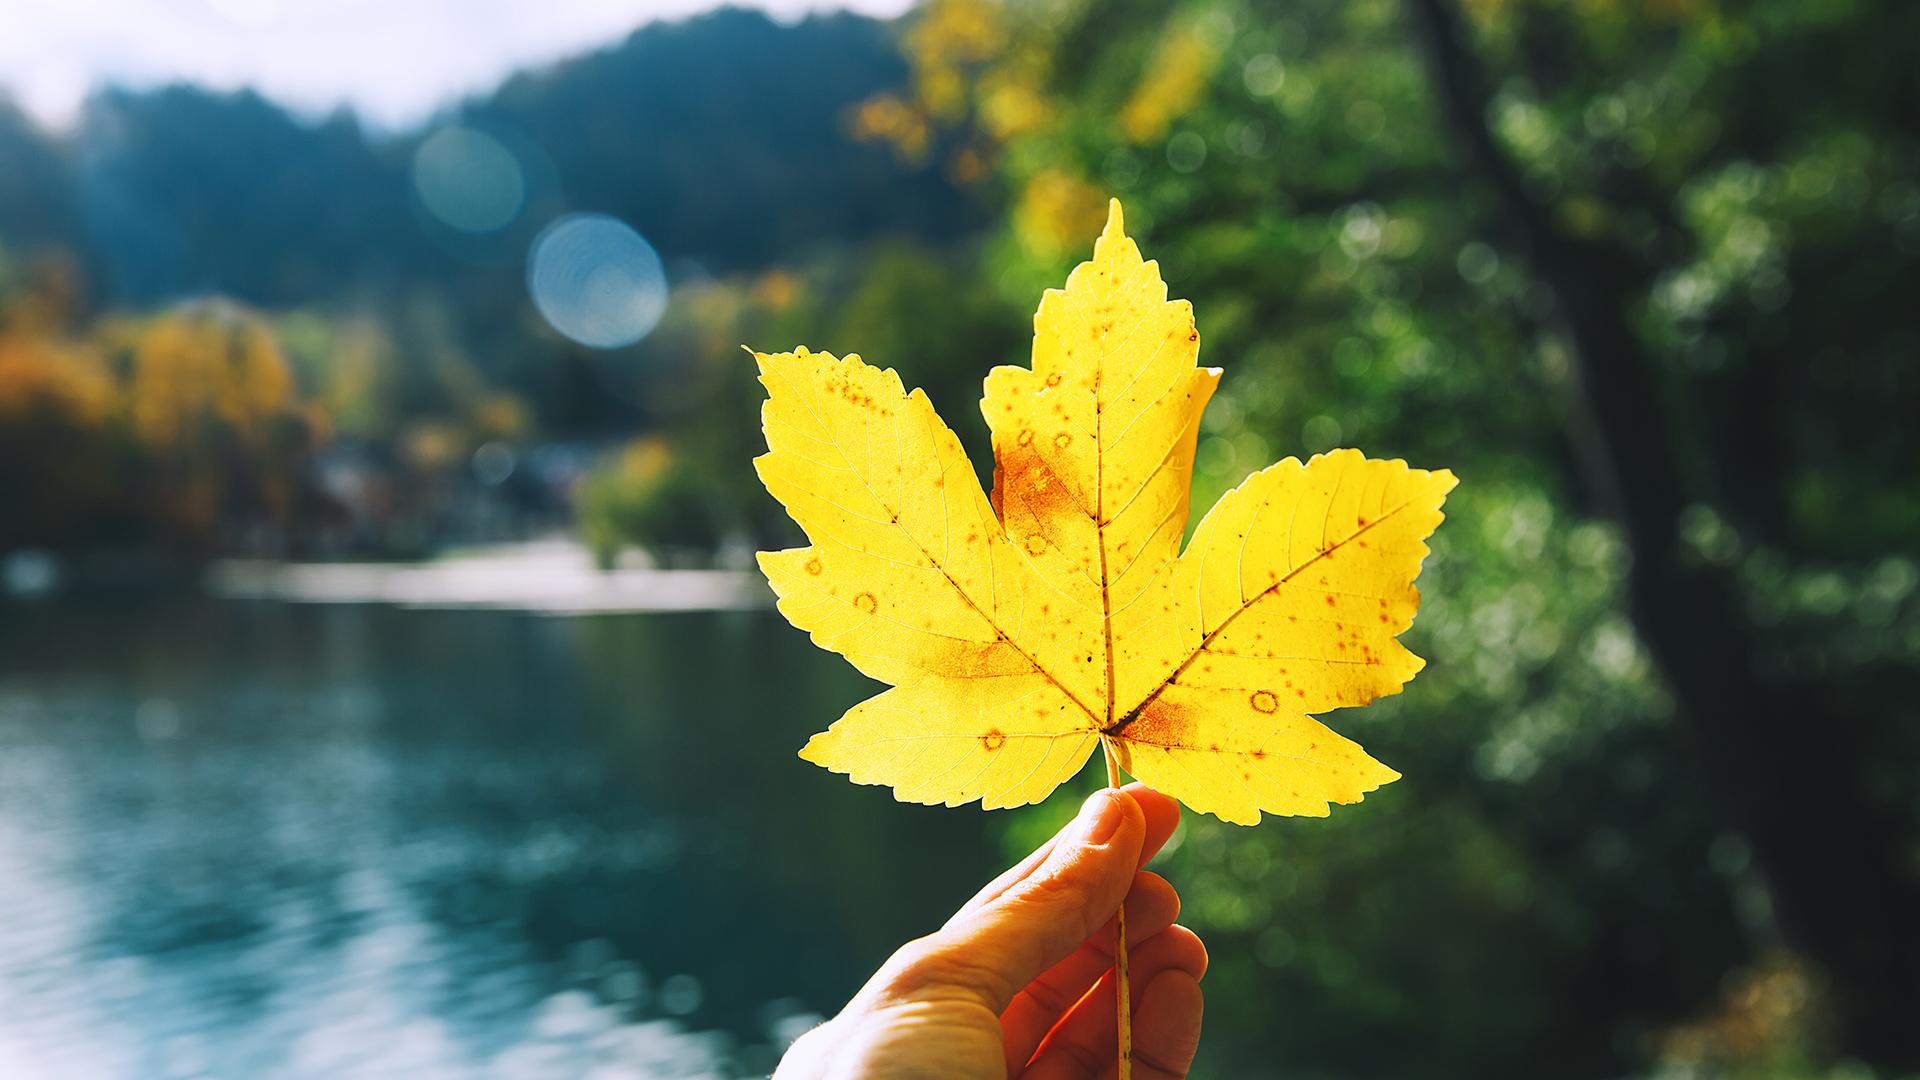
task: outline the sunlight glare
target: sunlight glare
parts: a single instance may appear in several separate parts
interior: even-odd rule
[[[661,259],[649,243],[625,223],[603,214],[570,214],[547,226],[532,243],[526,280],[536,306],[554,329],[576,342],[596,348],[618,348],[641,340],[655,327],[667,306],[668,288]]]
[[[494,232],[511,223],[521,210],[527,192],[524,171],[513,153],[490,134],[471,128],[450,125],[436,131],[422,142],[413,158],[412,179],[421,204],[434,218],[457,230],[473,233]]]

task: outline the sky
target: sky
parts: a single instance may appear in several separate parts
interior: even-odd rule
[[[223,90],[249,86],[294,109],[319,114],[346,103],[377,127],[398,128],[414,124],[451,100],[489,88],[514,69],[549,62],[612,42],[648,20],[683,16],[719,6],[719,0],[0,0],[0,87],[41,123],[56,130],[72,121],[90,89],[105,82],[140,88],[180,80]],[[911,0],[745,0],[779,18],[798,18],[811,11],[847,8],[875,15],[895,15],[911,5]]]

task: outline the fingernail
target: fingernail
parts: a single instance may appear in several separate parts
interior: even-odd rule
[[[1077,829],[1082,845],[1093,846],[1103,845],[1114,836],[1125,815],[1119,794],[1109,790],[1102,790],[1093,794],[1084,805],[1078,817]]]

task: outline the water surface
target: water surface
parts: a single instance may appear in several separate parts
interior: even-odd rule
[[[765,1072],[785,1039],[840,1002],[893,946],[928,929],[998,867],[981,812],[898,806],[884,789],[857,788],[792,756],[807,734],[874,688],[768,613],[630,615],[571,619],[495,612],[438,612],[200,600],[67,603],[0,609],[0,1076],[519,1076],[733,1076]]]

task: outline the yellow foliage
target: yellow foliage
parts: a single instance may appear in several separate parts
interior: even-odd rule
[[[98,354],[89,349],[57,338],[41,337],[18,332],[0,332],[0,424],[13,424],[37,418],[55,418],[75,426],[92,427],[106,423],[116,406],[116,389]]]
[[[766,310],[777,313],[788,310],[805,296],[805,287],[797,275],[790,271],[776,268],[763,274],[753,283],[753,296],[755,303]]]
[[[989,164],[984,154],[973,148],[963,148],[955,153],[948,166],[948,174],[957,183],[963,185],[974,183],[986,175]]]
[[[328,411],[318,402],[301,399],[291,367],[268,325],[231,304],[213,301],[149,317],[109,317],[73,330],[57,277],[25,298],[0,305],[0,441],[8,441],[21,474],[12,489],[19,520],[9,534],[57,544],[85,538],[103,523],[136,520],[162,542],[211,542],[229,525],[286,524],[296,513],[304,460],[329,426]]]
[[[1006,47],[1006,34],[997,5],[989,0],[932,0],[917,12],[917,20],[905,36],[905,52],[913,63],[916,95],[922,108],[936,121],[957,120],[966,107],[967,69],[997,57]]]
[[[473,405],[471,421],[477,438],[483,440],[521,437],[531,427],[531,420],[526,405],[511,393],[493,392],[485,394]]]
[[[268,423],[294,413],[295,388],[291,371],[271,333],[261,324],[226,311],[197,310],[159,315],[134,332],[129,393],[135,435],[148,445],[167,445],[185,440],[196,426],[209,421],[220,421],[244,439],[259,439]]]
[[[622,450],[618,460],[618,473],[624,482],[637,487],[648,486],[658,481],[673,464],[673,452],[666,440],[656,437],[642,437],[632,441]]]
[[[1022,189],[1011,217],[1014,234],[1028,251],[1043,259],[1059,258],[1080,242],[1080,238],[1099,225],[1105,199],[1099,189],[1061,170],[1048,168],[1031,177]]]
[[[882,141],[891,144],[904,157],[917,161],[924,157],[930,139],[930,129],[925,117],[897,95],[878,95],[857,105],[852,112],[851,132],[860,141]]]
[[[924,160],[937,129],[958,129],[970,124],[982,143],[1005,142],[1042,127],[1054,117],[1057,108],[1044,89],[1048,52],[1035,32],[1040,23],[1021,20],[1015,10],[994,0],[931,0],[916,11],[903,38],[903,50],[913,69],[909,93],[878,95],[853,109],[851,125],[855,137],[889,142],[902,157],[916,161]],[[964,146],[953,151],[972,160],[957,164],[954,173],[963,182],[980,174],[980,147]]]
[[[1206,43],[1198,33],[1190,29],[1175,32],[1164,39],[1148,69],[1121,109],[1120,120],[1123,131],[1135,143],[1150,142],[1163,137],[1175,119],[1193,107],[1203,92],[1218,60],[1218,52]]]
[[[1323,814],[1398,776],[1310,715],[1395,694],[1423,663],[1397,643],[1419,603],[1413,583],[1454,476],[1343,451],[1269,467],[1220,500],[1181,552],[1197,426],[1220,372],[1197,367],[1198,340],[1190,304],[1167,300],[1164,281],[1125,234],[1117,201],[1092,257],[1040,303],[1030,368],[994,368],[982,403],[992,431],[997,473],[991,497],[982,492],[958,441],[920,390],[907,393],[895,372],[805,349],[757,357],[769,396],[762,413],[769,451],[754,462],[764,483],[806,532],[811,546],[760,556],[787,619],[891,689],[856,707],[808,743],[801,756],[864,783],[888,784],[902,800],[1007,807],[1038,801],[1075,772],[1101,742],[1137,778],[1225,820],[1252,824],[1262,813]]]
[[[1041,127],[1051,117],[1052,109],[1047,99],[1025,82],[1005,72],[998,72],[981,79],[980,121],[985,130],[997,140],[1008,140]]]
[[[404,429],[400,442],[402,459],[411,467],[422,472],[436,472],[448,470],[460,461],[467,452],[468,440],[458,428],[443,421],[424,420],[410,424]]]

